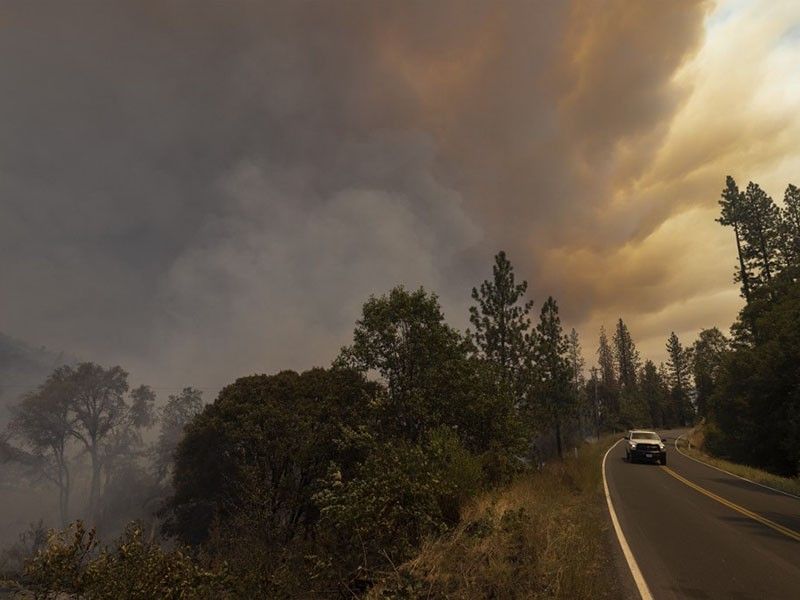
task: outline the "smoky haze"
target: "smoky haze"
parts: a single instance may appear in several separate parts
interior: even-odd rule
[[[648,319],[688,292],[674,284],[674,265],[660,262],[645,268],[637,256],[624,256],[614,269],[602,262],[652,234],[681,204],[657,191],[633,193],[666,137],[673,116],[692,91],[674,77],[702,42],[707,3],[553,2],[321,3],[301,2],[8,2],[0,10],[0,58],[5,92],[0,95],[0,196],[3,287],[0,332],[106,364],[122,364],[139,381],[168,388],[193,385],[213,391],[242,374],[327,364],[347,339],[364,298],[399,283],[436,290],[451,321],[464,325],[470,287],[488,275],[491,255],[504,247],[539,305],[548,293],[558,297],[567,319],[594,336],[598,316],[624,316],[648,331]],[[656,260],[672,250],[659,246],[646,256]]]

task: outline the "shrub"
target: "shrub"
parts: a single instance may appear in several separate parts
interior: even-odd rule
[[[148,600],[153,598],[191,600],[216,599],[230,597],[231,584],[226,568],[201,564],[182,549],[167,551],[155,543],[144,539],[141,527],[137,524],[130,524],[114,547],[98,550],[98,542],[94,530],[87,530],[79,520],[67,530],[52,532],[45,546],[26,564],[23,583],[38,599],[58,598],[63,593],[83,598],[102,600],[111,599]]]

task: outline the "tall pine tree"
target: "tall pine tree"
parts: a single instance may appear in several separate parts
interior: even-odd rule
[[[628,328],[620,317],[617,323],[613,339],[614,346],[613,349],[614,358],[616,362],[619,384],[623,389],[634,390],[637,382],[637,373],[641,363],[640,356]]]
[[[735,281],[741,283],[741,293],[748,303],[751,298],[751,274],[745,261],[743,229],[744,213],[744,195],[739,189],[733,177],[726,176],[726,186],[722,193],[719,203],[721,208],[721,216],[717,220],[722,226],[729,226],[733,228],[735,236],[739,266],[734,277]]]
[[[504,251],[500,251],[495,257],[492,279],[483,282],[479,289],[473,288],[471,295],[476,304],[469,308],[470,319],[473,329],[467,332],[471,341],[478,351],[478,355],[493,366],[497,375],[497,384],[502,394],[511,396],[516,406],[521,406],[527,398],[530,376],[533,339],[529,314],[534,302],[525,300],[527,281],[516,282],[513,268]]]
[[[542,308],[537,331],[534,353],[537,370],[538,387],[537,394],[544,415],[554,429],[559,457],[563,457],[563,440],[564,426],[569,419],[575,415],[576,399],[572,383],[573,375],[569,359],[569,340],[563,332],[555,300],[550,296]]]
[[[572,383],[578,409],[578,413],[579,429],[583,432],[591,432],[594,428],[594,411],[591,403],[587,402],[588,398],[587,394],[585,374],[585,361],[582,354],[579,335],[575,328],[572,328],[568,337],[568,356],[573,375]]]
[[[789,183],[786,189],[784,196],[784,204],[781,210],[782,259],[782,265],[783,269],[800,266],[800,188]]]
[[[771,197],[757,184],[750,182],[745,192],[744,215],[742,233],[745,241],[744,250],[745,263],[752,269],[753,274],[752,281],[756,287],[761,287],[769,284],[779,269],[780,249],[780,213],[778,208]]]
[[[640,374],[639,380],[639,385],[642,396],[646,404],[650,422],[653,427],[662,427],[665,425],[662,407],[666,399],[665,396],[664,383],[654,363],[650,360],[646,360]]]
[[[689,353],[684,349],[676,333],[672,331],[666,346],[668,354],[668,361],[667,365],[669,377],[671,399],[678,422],[682,426],[690,425],[692,418],[692,409],[689,396],[690,392],[690,360]]]
[[[622,422],[628,427],[643,425],[649,420],[646,408],[639,393],[637,382],[638,372],[641,366],[641,360],[629,330],[621,318],[617,322],[613,339],[613,352],[617,369],[620,398],[620,414]]]
[[[613,352],[604,327],[600,329],[599,346],[597,351],[598,359],[600,385],[599,402],[603,416],[603,421],[606,427],[613,427],[617,425],[619,414],[618,382],[617,377]]]

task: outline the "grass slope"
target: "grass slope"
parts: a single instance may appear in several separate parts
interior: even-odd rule
[[[457,528],[443,537],[428,541],[416,558],[398,567],[392,576],[372,590],[369,598],[442,598],[465,599],[488,598],[532,598],[597,599],[622,597],[611,552],[605,500],[602,490],[601,461],[606,450],[617,438],[607,438],[599,443],[583,446],[578,457],[545,467],[541,472],[522,477],[508,486],[484,494],[467,507]]]
[[[681,452],[708,464],[757,483],[795,495],[800,497],[800,477],[790,478],[780,476],[758,468],[747,465],[732,462],[709,454],[703,451],[703,434],[701,428],[695,428],[687,437],[690,444],[685,443],[683,439],[679,445]]]

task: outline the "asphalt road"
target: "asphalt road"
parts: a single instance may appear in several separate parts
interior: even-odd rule
[[[609,494],[621,529],[650,592],[655,599],[800,599],[800,500],[759,486],[698,463],[678,453],[674,447],[674,440],[684,431],[660,432],[668,441],[668,464],[666,469],[658,465],[626,463],[623,441],[614,446],[607,457],[605,469]]]

